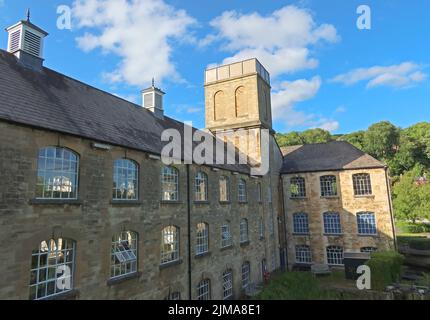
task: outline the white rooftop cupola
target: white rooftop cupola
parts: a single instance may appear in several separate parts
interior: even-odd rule
[[[43,40],[49,34],[37,26],[30,22],[30,10],[27,10],[27,20],[23,20],[5,29],[8,33],[8,42],[7,51],[13,54],[26,66],[36,69],[41,69],[43,64]]]
[[[163,96],[165,93],[154,85],[154,79],[152,79],[152,86],[146,89],[142,90],[142,93],[143,107],[148,110],[154,113],[154,115],[158,118],[164,118],[163,101]]]

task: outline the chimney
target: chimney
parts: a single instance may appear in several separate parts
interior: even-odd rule
[[[144,90],[142,90],[142,93],[143,107],[148,110],[154,113],[154,115],[158,118],[163,119],[164,117],[163,102],[163,96],[165,93],[158,88],[155,87],[154,83],[154,79],[152,79],[152,86]]]
[[[5,29],[8,33],[8,44],[7,51],[13,54],[26,66],[39,71],[42,70],[43,64],[43,40],[49,34],[30,22],[30,10],[27,10],[27,20],[23,20]]]

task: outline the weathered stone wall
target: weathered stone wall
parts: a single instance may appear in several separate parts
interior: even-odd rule
[[[164,299],[169,292],[180,291],[182,299],[188,299],[188,266],[187,187],[193,186],[195,171],[202,170],[209,175],[209,203],[191,203],[191,242],[192,298],[196,297],[196,285],[203,277],[210,277],[213,300],[222,298],[222,274],[228,267],[233,270],[235,298],[241,294],[241,267],[244,260],[251,263],[251,282],[261,282],[261,260],[266,259],[270,270],[280,266],[276,228],[271,234],[269,224],[276,221],[278,207],[269,203],[267,195],[270,182],[276,186],[269,175],[256,179],[223,171],[216,172],[207,167],[190,166],[190,182],[187,182],[185,165],[176,165],[180,173],[180,200],[175,203],[161,203],[160,179],[161,161],[150,159],[146,153],[114,146],[108,151],[91,148],[92,141],[56,133],[0,122],[0,241],[4,244],[0,249],[2,260],[0,267],[0,299],[29,299],[29,289],[31,253],[41,241],[59,237],[69,238],[76,241],[74,288],[78,299]],[[35,196],[38,148],[56,145],[69,148],[79,154],[79,203],[49,204],[31,203]],[[138,231],[138,277],[109,284],[111,243],[113,234],[125,230]],[[112,169],[114,159],[126,157],[139,163],[139,199],[138,203],[122,204],[112,203]],[[160,245],[162,227],[173,225],[180,227],[180,251],[181,263],[160,269]],[[201,220],[210,224],[209,254],[199,258],[195,258],[195,227]],[[226,174],[230,179],[230,204],[219,204],[218,177]],[[230,221],[234,244],[231,249],[221,250],[221,226],[226,219]],[[239,220],[245,216],[249,222],[249,245],[239,246]],[[248,202],[240,205],[237,200],[237,180],[243,177],[247,182]],[[258,225],[260,216],[265,219],[265,239],[259,239]],[[257,202],[257,182],[262,182],[263,203]],[[277,193],[271,192],[276,202]],[[269,264],[272,258],[274,265]]]
[[[384,169],[364,169],[362,170],[350,170],[291,174],[283,175],[285,216],[287,224],[288,262],[290,268],[295,262],[295,245],[310,245],[312,253],[312,259],[314,263],[327,263],[325,248],[330,245],[341,245],[345,251],[360,251],[360,247],[375,247],[380,250],[393,249],[394,245],[394,239],[390,210],[389,193]],[[377,236],[366,236],[358,235],[356,213],[365,211],[375,213]],[[323,213],[328,211],[339,212],[343,235],[337,236],[324,235]],[[372,196],[354,196],[352,175],[357,173],[369,173],[371,178]],[[320,176],[333,175],[337,176],[338,196],[334,197],[321,197],[320,188]],[[293,234],[293,215],[297,212],[303,212],[308,214],[310,234],[305,236]],[[306,186],[306,197],[302,199],[292,199],[290,189],[290,178],[296,176],[304,177]]]

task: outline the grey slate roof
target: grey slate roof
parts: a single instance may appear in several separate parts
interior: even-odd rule
[[[106,143],[135,149],[159,155],[166,142],[161,142],[161,134],[166,129],[172,128],[183,132],[183,123],[166,116],[162,119],[155,117],[153,113],[137,105],[73,79],[44,67],[41,73],[22,66],[15,56],[0,49],[0,120],[2,120],[73,135]],[[215,165],[228,170],[249,173],[249,167],[245,165]]]
[[[348,169],[381,168],[383,168],[384,164],[345,141],[335,141],[327,143],[313,144],[283,148],[284,157],[281,172],[285,174],[292,173],[320,171],[326,171]]]

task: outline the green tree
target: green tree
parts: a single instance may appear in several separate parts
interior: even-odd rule
[[[301,145],[304,144],[304,141],[298,132],[294,131],[286,134],[276,134],[276,138],[278,143],[280,147],[297,145]]]
[[[361,131],[363,130],[359,131],[344,135],[338,139],[341,141],[346,141],[350,143],[360,150],[364,150],[364,139],[365,131]]]
[[[305,144],[319,143],[323,143],[332,141],[333,140],[331,135],[328,131],[318,128],[314,129],[310,129],[302,132],[300,135],[303,140]]]
[[[364,151],[377,158],[380,160],[387,159],[391,159],[394,155],[399,144],[399,129],[389,122],[388,121],[384,121],[372,125],[368,129],[364,135]]]

